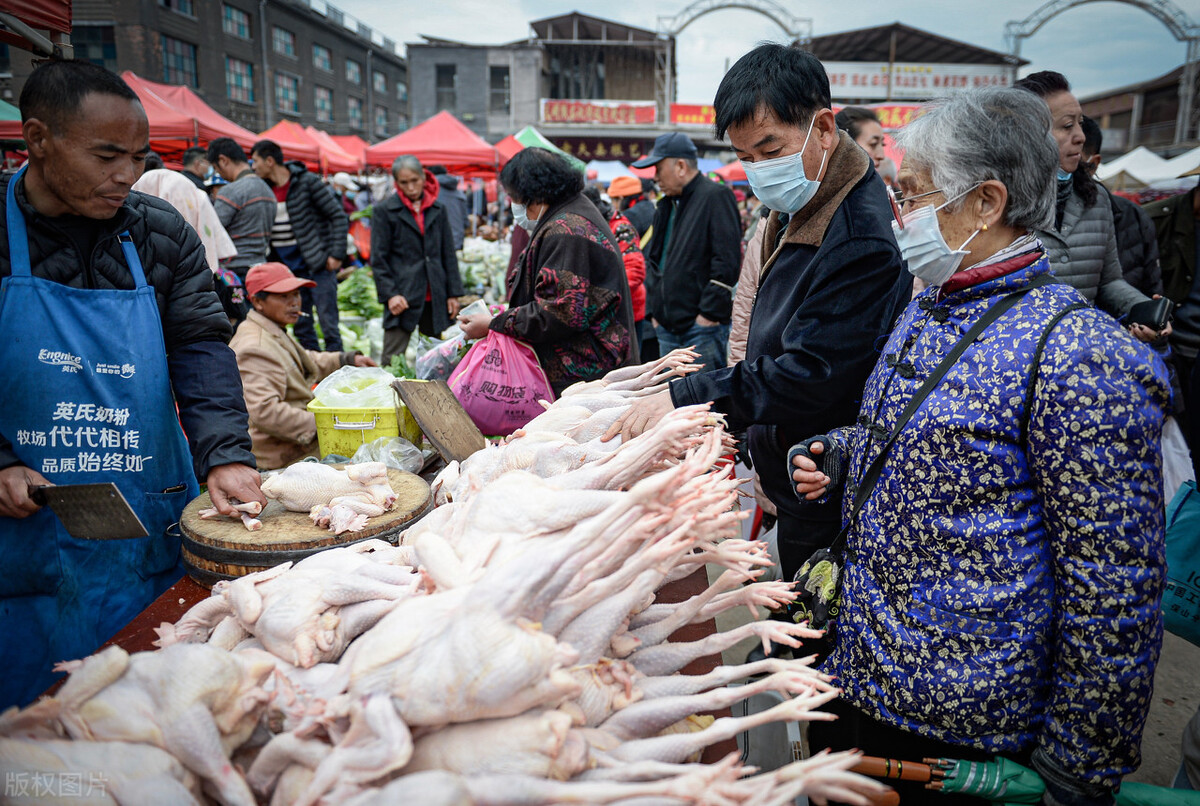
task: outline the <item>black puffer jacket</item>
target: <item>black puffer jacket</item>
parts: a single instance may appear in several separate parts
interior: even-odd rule
[[[1117,240],[1118,256],[1125,281],[1147,296],[1163,293],[1163,286],[1158,244],[1154,223],[1146,213],[1134,202],[1117,195],[1100,185],[1102,192],[1108,195],[1113,215],[1115,235]]]
[[[323,183],[299,161],[291,161],[286,164],[291,174],[286,200],[288,215],[299,248],[310,273],[326,269],[326,260],[330,257],[345,262],[349,219],[341,203],[331,188]]]
[[[23,180],[15,194],[27,222],[32,275],[76,288],[132,290],[135,286],[116,236],[127,229],[137,249],[149,284],[155,289],[174,391],[198,476],[202,481],[213,466],[238,462],[254,466],[247,429],[247,418],[235,356],[227,346],[233,332],[213,287],[213,280],[199,236],[166,201],[134,191],[111,220],[97,223],[102,230],[90,259],[84,261],[69,233],[35,211],[26,199]],[[9,177],[0,178],[0,280],[12,274],[4,209]],[[18,463],[0,423],[0,468]]]

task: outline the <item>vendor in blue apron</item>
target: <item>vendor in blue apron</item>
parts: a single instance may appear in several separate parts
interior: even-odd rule
[[[231,334],[197,235],[168,204],[130,190],[150,149],[147,118],[134,92],[115,74],[86,62],[47,62],[31,74],[19,99],[29,163],[15,177],[0,179],[5,231],[0,237],[0,363],[7,379],[0,403],[0,708],[27,704],[55,680],[54,663],[89,655],[181,577],[179,542],[166,534],[205,479],[217,509],[232,515],[229,499],[264,502],[254,464],[236,359],[227,344]],[[69,536],[53,513],[30,500],[31,490],[39,485],[114,482],[148,531],[145,538],[90,540]]]

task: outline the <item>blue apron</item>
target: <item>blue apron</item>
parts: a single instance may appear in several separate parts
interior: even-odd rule
[[[0,283],[0,360],[8,385],[0,398],[0,429],[22,462],[56,484],[115,482],[147,529],[148,538],[117,540],[81,540],[69,536],[48,507],[23,520],[0,517],[0,708],[28,703],[54,681],[53,663],[90,654],[181,577],[179,542],[165,534],[198,490],[186,440],[179,425],[169,380],[165,346],[154,289],[147,284],[141,261],[127,231],[118,236],[136,288],[131,291],[75,288],[32,276],[26,223],[13,192],[24,170],[7,184],[6,211],[11,274]]]

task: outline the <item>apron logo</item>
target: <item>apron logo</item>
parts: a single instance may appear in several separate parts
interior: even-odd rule
[[[98,374],[106,374],[117,375],[123,378],[131,378],[135,373],[135,365],[130,363],[120,364],[101,364],[96,364],[95,371]]]
[[[40,349],[38,356],[38,360],[43,363],[53,366],[60,366],[64,372],[75,373],[79,372],[82,367],[82,360],[80,356],[76,356],[68,352],[62,351],[53,351],[45,349]]]

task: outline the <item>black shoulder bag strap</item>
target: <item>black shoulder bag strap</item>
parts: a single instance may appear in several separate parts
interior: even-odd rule
[[[1054,278],[1047,273],[1036,278],[1024,288],[1006,295],[981,316],[938,365],[922,385],[914,394],[899,416],[889,437],[862,476],[855,496],[850,516],[846,524],[829,548],[830,555],[838,556],[843,553],[849,533],[879,478],[888,453],[911,418],[969,346],[973,343],[988,326],[1010,309],[1023,297],[1034,289],[1054,282]]]

